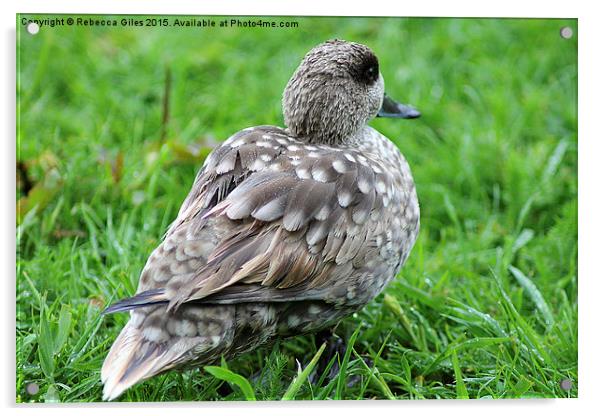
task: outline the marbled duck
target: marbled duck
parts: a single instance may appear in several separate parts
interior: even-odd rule
[[[365,45],[333,39],[315,47],[305,57],[285,88],[282,102],[286,129],[272,126],[249,127],[233,135],[208,156],[178,214],[161,244],[152,252],[141,274],[137,294],[110,306],[105,313],[129,311],[130,319],[112,346],[102,368],[101,377],[104,387],[104,399],[113,400],[134,384],[170,369],[208,364],[223,356],[230,357],[253,349],[276,338],[317,331],[332,326],[373,299],[399,271],[414,244],[419,228],[419,204],[409,165],[396,146],[366,123],[376,116],[414,118],[421,115],[411,107],[396,103],[384,95],[384,83],[375,54]]]

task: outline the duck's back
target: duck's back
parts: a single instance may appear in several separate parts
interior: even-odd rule
[[[367,140],[357,148],[306,144],[288,135],[285,130],[270,126],[259,126],[238,132],[209,155],[179,213],[162,243],[151,255],[142,273],[137,295],[116,304],[111,311],[131,310],[132,318],[116,342],[103,367],[103,381],[110,380],[106,385],[107,397],[113,397],[133,383],[170,368],[191,362],[208,362],[226,354],[246,351],[275,337],[319,330],[332,325],[371,300],[397,272],[409,254],[418,230],[418,206],[413,182],[407,164],[397,149],[385,138],[372,129]]]
[[[388,281],[407,257],[417,236],[419,224],[419,209],[414,182],[408,164],[395,145],[375,130],[367,127],[358,144],[337,147],[303,143],[278,127],[260,126],[243,130],[230,138],[208,157],[176,219],[167,234],[167,239],[176,232],[194,235],[209,221],[220,219],[220,254],[231,260],[236,251],[229,240],[222,241],[225,234],[243,234],[247,245],[270,233],[278,236],[266,250],[273,254],[270,269],[262,276],[263,270],[254,270],[258,275],[252,277],[247,270],[236,278],[238,283],[260,283],[271,290],[277,289],[302,296],[319,291],[321,295],[340,285],[346,288],[353,286],[348,277],[352,271],[361,269],[379,281],[382,275]],[[206,296],[208,292],[197,277],[191,295],[166,291],[169,299],[180,299],[178,303]],[[291,240],[298,246],[292,256],[280,252]],[[348,303],[365,303],[363,299],[346,295]],[[394,265],[394,271],[383,272],[378,264]],[[246,257],[237,259],[236,265],[241,267],[249,261]],[[367,289],[360,280],[358,290]],[[334,277],[335,271],[340,271],[342,275]],[[368,291],[367,297],[372,298],[374,294]]]

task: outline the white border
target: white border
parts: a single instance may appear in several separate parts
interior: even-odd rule
[[[495,17],[575,17],[579,19],[579,292],[579,400],[512,400],[489,402],[440,401],[391,403],[387,402],[328,402],[262,403],[254,406],[232,403],[209,403],[178,404],[184,412],[199,408],[198,412],[217,414],[245,413],[251,415],[319,413],[331,413],[337,409],[345,414],[366,413],[373,407],[385,414],[417,413],[421,415],[433,413],[451,415],[487,414],[494,415],[527,411],[548,414],[589,414],[592,408],[598,408],[602,375],[600,363],[600,307],[602,274],[596,261],[602,249],[597,240],[602,233],[600,193],[602,179],[600,143],[602,136],[600,127],[600,80],[602,69],[600,64],[601,14],[592,5],[594,1],[562,1],[528,2],[524,0],[508,0],[496,3],[464,0],[442,1],[419,0],[415,1],[370,0],[361,4],[350,4],[350,0],[322,1],[259,1],[241,0],[194,4],[189,0],[150,1],[122,0],[86,1],[48,0],[24,0],[18,3],[2,4],[3,39],[2,46],[2,108],[0,115],[6,136],[1,142],[3,159],[1,190],[4,200],[0,205],[2,210],[2,240],[0,250],[4,266],[2,299],[3,307],[1,354],[4,374],[0,379],[1,404],[11,412],[58,414],[79,414],[83,411],[103,415],[110,411],[134,413],[141,410],[146,415],[161,415],[171,404],[112,405],[14,406],[14,325],[15,197],[15,13],[181,14],[260,15],[313,15]]]

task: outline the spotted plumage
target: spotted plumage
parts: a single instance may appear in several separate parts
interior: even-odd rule
[[[101,371],[105,399],[114,399],[131,385],[172,368],[210,363],[222,356],[229,356],[248,351],[274,339],[328,328],[366,304],[394,277],[410,253],[419,229],[419,209],[415,187],[406,159],[388,139],[365,124],[377,114],[383,103],[384,86],[375,55],[363,45],[337,40],[324,43],[310,51],[287,85],[283,98],[286,129],[267,125],[249,128],[234,134],[208,156],[162,243],[151,254],[141,274],[137,294],[112,305],[106,312],[130,311],[131,318],[111,348]],[[388,98],[387,116],[397,109],[397,117],[412,118],[419,114],[407,106],[392,107]]]

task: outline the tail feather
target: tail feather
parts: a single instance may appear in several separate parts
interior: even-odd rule
[[[111,305],[103,311],[103,314],[109,314],[119,312],[123,312],[138,308],[160,304],[166,304],[170,301],[166,298],[164,289],[156,289],[154,290],[149,290],[138,294],[132,297],[123,299],[116,302]]]
[[[103,395],[103,400],[113,400],[120,396],[125,390],[138,383],[162,372],[174,367],[182,356],[190,349],[191,345],[182,345],[189,344],[190,339],[179,339],[160,344],[149,341],[143,337],[141,330],[128,323],[117,338],[105,360],[101,372],[101,380],[104,384]]]
[[[138,349],[142,340],[140,331],[128,323],[123,329],[113,344],[109,353],[105,359],[101,371],[101,380],[104,385],[103,394],[103,400],[112,400],[116,398],[134,383],[123,383],[122,379],[124,374],[127,370],[129,363]]]
[[[104,385],[103,400],[112,400],[118,397],[127,389],[140,382],[163,372],[188,363],[212,362],[231,344],[234,334],[235,306],[203,306],[187,305],[169,314],[166,306],[156,305],[151,307],[130,310],[130,319],[113,344],[103,364],[101,372],[101,380]],[[150,298],[142,293],[145,297],[136,296],[131,304],[141,304]]]

